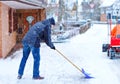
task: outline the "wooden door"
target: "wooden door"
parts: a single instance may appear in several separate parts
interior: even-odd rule
[[[29,29],[29,26],[32,25],[31,26],[37,22],[37,13],[24,13],[23,16],[23,21],[24,27],[23,31],[24,35],[26,34]],[[31,24],[30,24],[29,23],[27,20],[28,16],[32,16],[34,18]]]
[[[45,11],[45,9],[34,10],[30,9],[32,10],[17,10],[18,18],[18,23],[17,32],[18,30],[17,37],[17,42],[21,42],[22,39],[29,29],[29,25],[30,26],[28,21],[27,20],[28,15],[29,16],[34,18],[32,22],[31,21],[31,26],[37,22],[37,21],[41,21],[41,20],[45,19],[45,14],[46,16]]]
[[[17,42],[21,42],[22,39],[25,35],[29,29],[29,22],[27,21],[27,17],[30,16],[32,16],[34,18],[31,24],[31,26],[37,22],[37,17],[38,19],[37,13],[21,13],[19,16],[18,24],[19,24],[18,28],[17,41]]]

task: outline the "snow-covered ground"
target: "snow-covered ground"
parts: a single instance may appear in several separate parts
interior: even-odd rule
[[[54,50],[52,50],[47,46],[43,43],[41,46],[41,62],[40,71],[41,76],[43,76],[46,78],[43,80],[33,80],[32,78],[33,62],[33,58],[31,53],[30,55],[26,65],[24,74],[22,79],[21,80],[17,80],[17,73],[19,65],[22,55],[22,49],[21,49],[13,54],[14,58],[9,57],[6,59],[0,59],[0,84],[120,84],[120,71],[119,73],[120,67],[120,60],[119,58],[115,59],[112,60],[107,57],[106,53],[103,53],[102,50],[102,44],[107,42],[108,40],[108,26],[104,24],[94,24],[86,33],[79,35],[76,36],[72,38],[68,41],[64,43],[55,43],[56,48],[60,51],[68,58],[80,68],[84,68],[86,72],[90,73],[94,78],[90,79],[85,79],[83,74],[80,72],[75,68],[68,62],[58,53]]]

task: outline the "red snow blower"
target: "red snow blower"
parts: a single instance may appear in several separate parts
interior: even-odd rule
[[[87,73],[85,71],[83,68],[81,69],[72,62],[64,55],[59,51],[60,50],[54,49],[64,58],[72,65],[77,69],[84,74],[86,79],[95,78],[91,76]]]
[[[109,19],[110,18],[110,31],[109,32],[110,32],[110,43],[109,44],[104,44],[102,45],[102,52],[107,52],[107,56],[110,57],[110,59],[113,59],[115,56],[120,55],[120,34],[119,35],[113,36],[111,35],[111,31],[112,31],[111,24],[113,22],[111,21],[111,14],[108,14]],[[116,29],[116,32],[118,32],[118,28]],[[118,22],[118,21],[117,22]],[[117,23],[118,24],[118,23]]]

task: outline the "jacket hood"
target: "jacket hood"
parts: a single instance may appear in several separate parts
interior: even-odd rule
[[[55,25],[55,21],[53,17],[42,21],[43,24],[46,25]]]
[[[50,23],[53,25],[55,25],[55,21],[53,17],[49,19]]]

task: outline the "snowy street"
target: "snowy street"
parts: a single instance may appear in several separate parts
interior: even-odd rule
[[[33,58],[31,53],[29,57],[29,58],[27,61],[27,62],[24,73],[23,78],[20,80],[17,79],[17,74],[20,61],[22,57],[22,49],[21,49],[13,54],[14,58],[9,57],[6,59],[0,59],[0,84],[120,84],[120,58],[116,58],[111,60],[108,56],[107,58],[107,53],[102,52],[102,44],[108,42],[108,26],[105,24],[94,24],[88,31],[83,34],[80,34],[68,40],[67,42],[63,43],[56,43],[54,44],[59,51],[60,51],[68,58],[80,68],[80,69],[83,68],[86,72],[91,74],[94,78],[90,79],[85,79],[83,74],[80,72],[67,61],[56,51],[49,48],[46,44],[42,43],[41,46],[41,58],[40,75],[45,77],[45,79],[43,80],[33,80],[32,78],[33,62]]]

